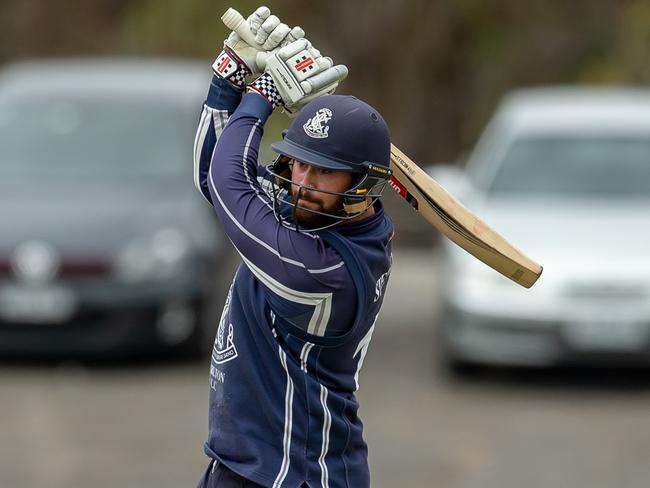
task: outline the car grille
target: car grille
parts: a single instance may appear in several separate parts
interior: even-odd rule
[[[65,259],[60,264],[57,274],[58,278],[75,278],[100,277],[108,275],[111,271],[111,266],[109,262],[98,260]],[[9,259],[0,259],[0,278],[12,277],[13,273]]]
[[[107,275],[110,271],[111,267],[109,263],[97,261],[64,261],[61,266],[58,274],[63,277],[91,277]]]

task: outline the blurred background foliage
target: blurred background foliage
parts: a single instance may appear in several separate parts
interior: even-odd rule
[[[513,0],[466,0],[444,1],[418,0],[330,0],[326,2],[301,2],[293,0],[266,2],[286,23],[301,25],[318,48],[350,67],[350,75],[340,92],[357,95],[378,108],[390,124],[394,141],[422,164],[454,160],[472,145],[500,97],[512,88],[544,84],[644,84],[650,81],[650,3],[646,0],[551,0],[524,2]],[[247,14],[259,5],[259,1],[155,0],[0,0],[0,64],[21,58],[91,55],[111,55],[193,57],[210,62],[217,52],[227,31],[218,18],[230,5]]]

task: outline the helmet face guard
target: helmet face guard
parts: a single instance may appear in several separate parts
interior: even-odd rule
[[[278,220],[282,223],[281,205],[291,206],[294,210],[299,209],[332,219],[332,223],[325,226],[306,230],[322,230],[352,219],[362,214],[380,198],[392,172],[389,168],[371,163],[365,163],[364,170],[350,188],[343,192],[335,192],[313,188],[292,181],[291,176],[292,159],[284,155],[279,155],[274,162],[265,168],[275,181],[272,192],[274,212]],[[298,187],[298,195],[304,189],[308,190],[313,193],[320,193],[342,197],[343,203],[338,213],[329,213],[316,210],[299,205],[293,200],[291,186]]]

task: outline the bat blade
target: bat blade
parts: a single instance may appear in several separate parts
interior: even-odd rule
[[[391,145],[391,168],[394,172],[389,184],[433,226],[462,248],[492,268],[525,288],[529,288],[537,281],[543,270],[542,266],[526,256],[452,196],[394,145]]]

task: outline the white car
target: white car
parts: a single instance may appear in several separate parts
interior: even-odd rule
[[[432,169],[432,174],[486,222],[545,268],[540,280],[530,289],[524,289],[497,273],[448,241],[443,246],[442,315],[439,319],[442,343],[450,364],[456,368],[480,365],[549,366],[569,363],[602,364],[650,363],[650,354],[650,90],[634,89],[555,87],[514,92],[502,102],[471,155],[464,170]]]

